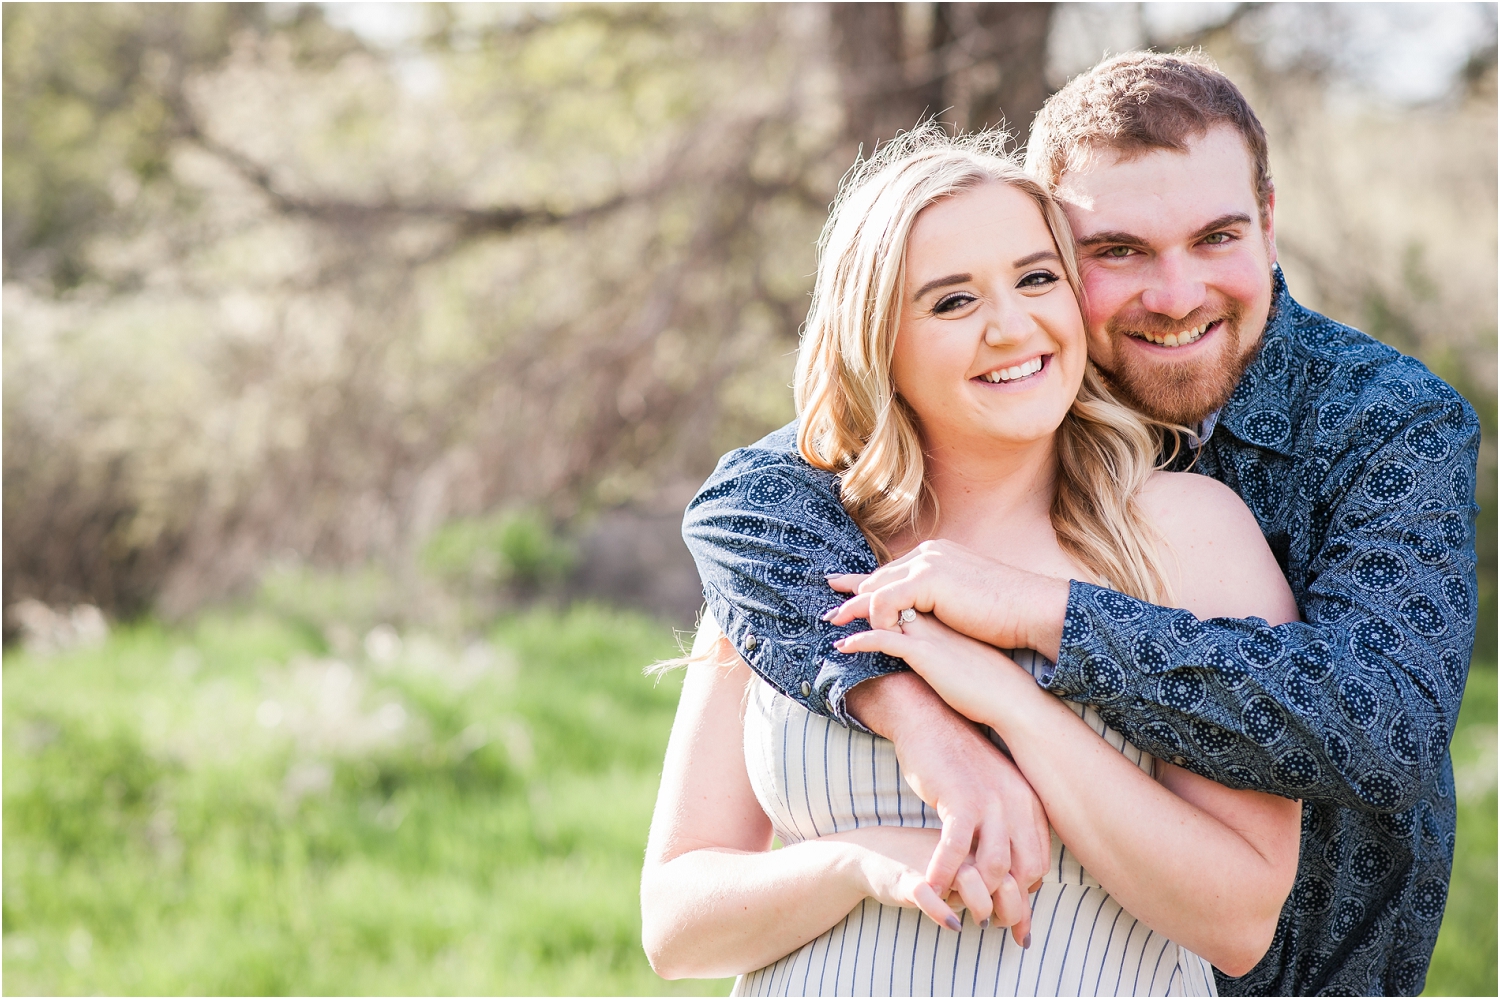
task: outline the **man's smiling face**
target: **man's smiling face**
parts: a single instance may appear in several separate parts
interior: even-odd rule
[[[1090,357],[1114,387],[1130,404],[1153,417],[1192,426],[1226,402],[1258,347],[1270,309],[1275,251],[1272,222],[1273,198],[1262,213],[1256,201],[1250,155],[1238,131],[1229,126],[1217,126],[1189,140],[1186,153],[1159,148],[1125,158],[1113,149],[1101,149],[1084,168],[1064,172],[1056,186],[1078,243]]]

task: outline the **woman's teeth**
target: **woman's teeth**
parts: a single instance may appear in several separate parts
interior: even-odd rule
[[[1213,324],[1212,322],[1195,328],[1164,336],[1152,333],[1138,333],[1134,335],[1153,343],[1169,347],[1174,347],[1186,345],[1196,341]]]
[[[980,376],[984,380],[993,383],[999,383],[1011,381],[1030,376],[1041,370],[1043,366],[1043,360],[1040,356],[1021,364],[1007,368],[993,370]]]

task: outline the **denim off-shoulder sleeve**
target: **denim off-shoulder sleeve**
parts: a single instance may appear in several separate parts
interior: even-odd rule
[[[727,454],[686,510],[682,534],[700,572],[707,608],[751,668],[765,680],[812,711],[857,728],[864,728],[846,712],[845,697],[850,689],[866,679],[908,668],[899,660],[879,652],[846,655],[833,649],[834,640],[869,627],[861,620],[839,628],[822,621],[822,614],[844,601],[825,581],[828,574],[873,572],[878,564],[865,538],[838,501],[836,478],[807,464],[796,450],[795,423],[752,445]]]
[[[1404,812],[1441,778],[1467,675],[1476,622],[1475,477],[1480,430],[1473,410],[1453,390],[1423,371],[1421,376],[1325,405],[1309,419],[1333,428],[1295,462],[1277,464],[1273,453],[1238,447],[1217,475],[1244,496],[1270,538],[1291,539],[1282,553],[1304,621],[1269,628],[1262,620],[1205,620],[1075,581],[1071,588],[1061,654],[1047,687],[1062,697],[1095,705],[1106,720],[1142,749],[1222,783],[1378,813]]]

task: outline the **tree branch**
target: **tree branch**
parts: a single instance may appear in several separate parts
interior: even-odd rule
[[[415,221],[446,222],[456,226],[464,236],[506,233],[533,226],[543,226],[582,221],[610,213],[628,203],[648,195],[649,191],[619,194],[595,204],[565,212],[543,207],[505,207],[479,208],[430,202],[360,202],[337,198],[310,198],[286,192],[276,185],[266,167],[242,153],[205,134],[190,114],[180,114],[181,136],[230,166],[236,173],[262,192],[278,212],[332,225],[364,226]]]

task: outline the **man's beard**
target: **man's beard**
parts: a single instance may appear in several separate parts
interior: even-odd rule
[[[1127,318],[1113,317],[1106,325],[1106,333],[1116,344],[1130,332],[1147,332],[1164,336],[1222,318],[1222,324],[1209,335],[1222,342],[1211,358],[1174,362],[1167,358],[1152,364],[1140,353],[1123,344],[1116,352],[1113,369],[1098,368],[1112,389],[1125,402],[1151,418],[1196,429],[1204,418],[1222,407],[1232,395],[1256,351],[1242,348],[1241,337],[1242,306],[1232,302],[1226,307],[1199,310],[1179,321],[1149,313]]]

